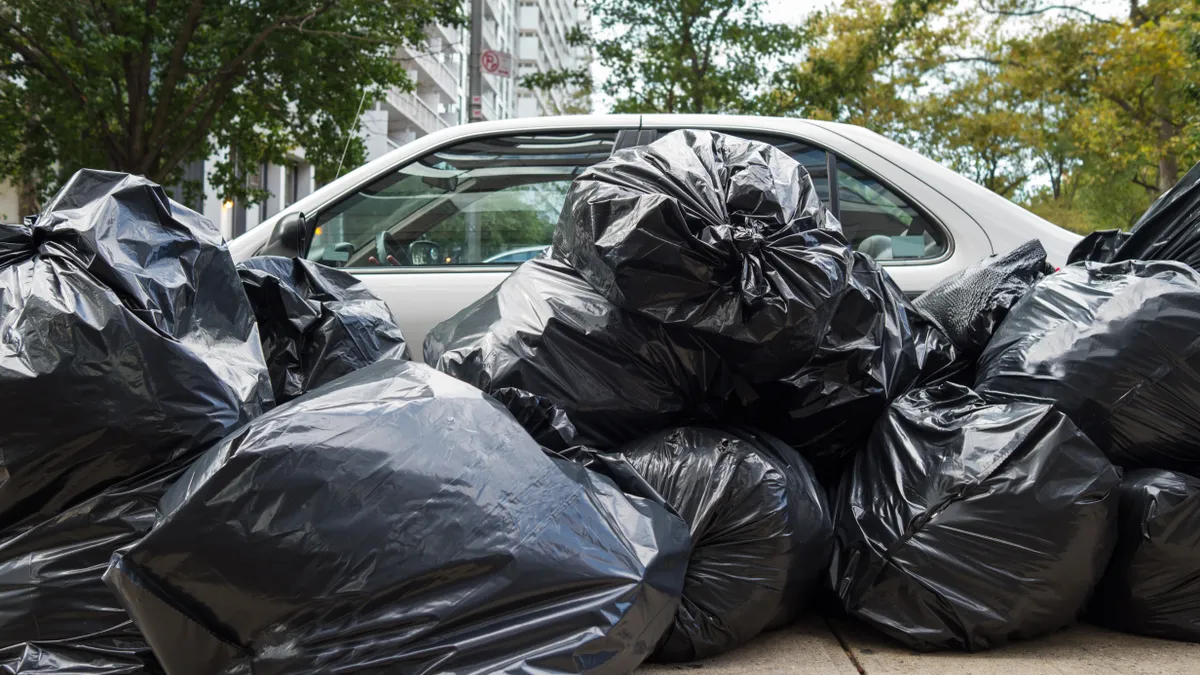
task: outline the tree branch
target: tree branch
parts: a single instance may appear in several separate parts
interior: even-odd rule
[[[162,138],[172,138],[196,111],[204,101],[224,100],[228,94],[227,90],[233,88],[233,78],[274,32],[289,24],[298,23],[304,24],[309,19],[315,18],[328,11],[338,0],[324,0],[320,6],[309,12],[292,16],[278,18],[255,36],[240,53],[202,86],[182,114],[175,118],[175,123],[150,145],[150,155],[147,161],[149,166],[154,166],[163,149]],[[208,123],[198,125],[188,138],[194,136],[197,132],[208,133],[208,126],[212,124],[210,118]],[[215,115],[215,111],[210,105],[209,110]],[[202,119],[210,117],[206,113]],[[179,154],[178,150],[172,157]]]
[[[980,2],[981,6],[986,12],[1003,16],[1024,17],[1036,16],[1055,11],[1075,12],[1083,15],[1095,22],[1117,26],[1118,22],[1100,17],[1092,12],[1070,5],[1050,5],[1035,9],[1027,10],[1004,10],[992,6],[987,2]]]
[[[160,93],[148,139],[152,147],[159,142],[160,135],[167,122],[173,97],[179,81],[185,74],[183,59],[192,38],[199,24],[203,6],[203,0],[193,0],[189,8],[171,54],[162,84],[159,90]]]

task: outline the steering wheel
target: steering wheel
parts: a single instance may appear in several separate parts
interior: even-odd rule
[[[376,235],[375,246],[375,258],[380,265],[390,265],[397,266],[412,265],[406,248],[399,243],[397,239],[388,232],[381,232]]]

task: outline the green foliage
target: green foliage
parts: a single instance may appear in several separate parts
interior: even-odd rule
[[[1076,230],[1129,226],[1157,194],[1170,187],[1200,156],[1200,17],[1196,0],[1131,0],[1124,15],[1099,15],[1086,1],[1076,4],[1023,0],[942,1],[932,0],[845,0],[830,11],[811,15],[805,30],[812,40],[804,59],[778,77],[770,97],[776,114],[800,115],[863,125],[910,145],[998,193],[1018,201],[1055,222]]]
[[[10,177],[43,197],[79,167],[102,167],[144,175],[163,184],[177,184],[186,162],[208,156],[217,148],[232,148],[232,156],[218,163],[211,179],[225,198],[254,199],[245,179],[264,162],[281,162],[289,150],[301,147],[321,178],[330,178],[349,139],[348,162],[360,162],[365,148],[356,134],[358,105],[364,93],[373,97],[389,86],[410,87],[402,65],[394,57],[396,45],[422,42],[424,26],[431,22],[462,23],[458,0],[55,0],[3,0],[0,9],[0,176]]]
[[[768,93],[767,83],[786,58],[796,55],[804,42],[803,34],[791,26],[771,22],[764,17],[765,0],[591,0],[588,6],[599,27],[593,35],[575,34],[576,42],[590,41],[596,59],[610,73],[600,89],[614,100],[613,112],[654,113],[756,113],[762,111],[760,96]],[[531,88],[586,85],[589,80],[586,69],[571,71],[552,71],[529,76],[522,83]]]

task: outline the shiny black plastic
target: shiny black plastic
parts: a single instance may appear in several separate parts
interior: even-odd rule
[[[564,411],[548,399],[525,391],[513,388],[501,388],[491,393],[492,397],[505,406],[522,427],[544,448],[558,452],[565,450],[574,444],[577,432]]]
[[[1071,266],[1045,278],[1011,311],[978,361],[977,392],[990,400],[1047,402],[1065,412],[1116,464],[1124,468],[1165,468],[1193,472],[1200,468],[1200,274],[1180,262],[1128,262]]]
[[[1028,403],[990,405],[964,386],[945,384],[916,390],[895,402],[877,425],[865,450],[858,454],[834,501],[835,551],[831,568],[831,584],[847,611],[916,649],[988,649],[1016,638],[1030,638],[1074,623],[1110,557],[1116,530],[1119,472],[1066,417],[1048,405]]]
[[[1006,254],[990,256],[947,278],[913,301],[916,308],[933,321],[952,342],[959,358],[973,363],[986,346],[997,328],[1014,305],[1043,277],[1055,270],[1046,262],[1046,253],[1040,241],[1030,240]]]
[[[383,360],[259,417],[201,458],[162,500],[162,520],[143,540],[115,558],[106,575],[170,675],[245,672],[266,675],[307,672],[472,673],[629,673],[647,656],[668,627],[678,606],[691,541],[685,523],[657,503],[623,493],[607,478],[570,461],[548,457],[502,406],[472,387],[417,363]]]
[[[1145,469],[1127,473],[1121,485],[1119,536],[1113,558],[1093,600],[1090,615],[1097,622],[1123,631],[1162,638],[1200,642],[1200,478],[1169,471]]]
[[[0,668],[31,670],[38,664],[55,671],[122,672],[141,663],[144,643],[100,578],[104,562],[114,550],[137,539],[150,525],[168,474],[271,405],[270,386],[252,311],[241,289],[235,266],[217,230],[201,216],[170,201],[162,189],[143,178],[101,171],[81,171],[69,180],[33,225],[0,225],[0,529]],[[87,660],[72,664],[73,653]]]
[[[959,367],[952,344],[936,326],[919,314],[888,274],[866,255],[855,252],[849,292],[839,300],[830,326],[811,361],[796,369],[782,369],[772,378],[751,383],[752,394],[738,390],[744,405],[738,417],[746,423],[778,436],[798,449],[824,474],[836,468],[863,445],[874,421],[882,414],[890,402],[920,382],[943,380]]]
[[[1079,241],[1069,254],[1067,260],[1068,265],[1083,262],[1096,262],[1105,263],[1112,262],[1123,243],[1129,238],[1130,234],[1121,230],[1111,229],[1090,232]]]
[[[1181,262],[1193,267],[1200,267],[1200,163],[1198,163],[1172,188],[1157,199],[1138,221],[1127,235],[1108,235],[1098,234],[1077,244],[1078,256],[1074,250],[1071,256],[1073,260],[1090,254],[1097,256],[1084,258],[1103,262],[1137,260],[1171,260]],[[1111,255],[1106,255],[1114,244],[1119,244]]]
[[[510,387],[533,393],[562,408],[577,430],[576,443],[605,451],[671,425],[715,417],[713,406],[729,395],[729,379],[722,361],[704,342],[682,331],[673,333],[658,321],[619,309],[600,296],[564,262],[539,257],[521,266],[496,289],[427,333],[423,351],[426,362],[489,393]]]
[[[781,626],[800,616],[827,565],[832,548],[832,527],[824,490],[816,483],[810,466],[800,455],[777,439],[747,430],[690,427],[666,430],[623,447],[619,454],[690,524],[693,543],[681,604],[673,624],[651,659],[657,661],[689,661],[715,656],[746,642],[765,629]]]
[[[303,259],[262,255],[239,263],[238,272],[255,313],[277,403],[283,403],[348,373],[380,360],[410,358],[407,345],[386,304],[350,274]]]
[[[708,131],[679,129],[649,144],[625,149],[583,172],[570,187],[554,237],[553,254],[569,262],[598,292],[619,307],[712,336],[719,352],[751,377],[807,362],[825,334],[838,297],[847,291],[852,254],[837,221],[818,200],[811,178],[798,162],[771,145]]]

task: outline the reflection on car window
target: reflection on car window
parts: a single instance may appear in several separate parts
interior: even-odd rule
[[[470,141],[427,155],[378,180],[319,214],[308,258],[331,266],[346,267],[466,265],[512,265],[536,256],[548,246],[571,180],[585,169],[609,156],[617,133],[608,131],[504,136]]]
[[[854,248],[867,254],[880,261],[918,260],[941,257],[946,251],[946,239],[941,229],[930,224],[922,214],[871,175],[843,161],[839,161],[837,180],[840,212],[839,216],[844,232]]]

